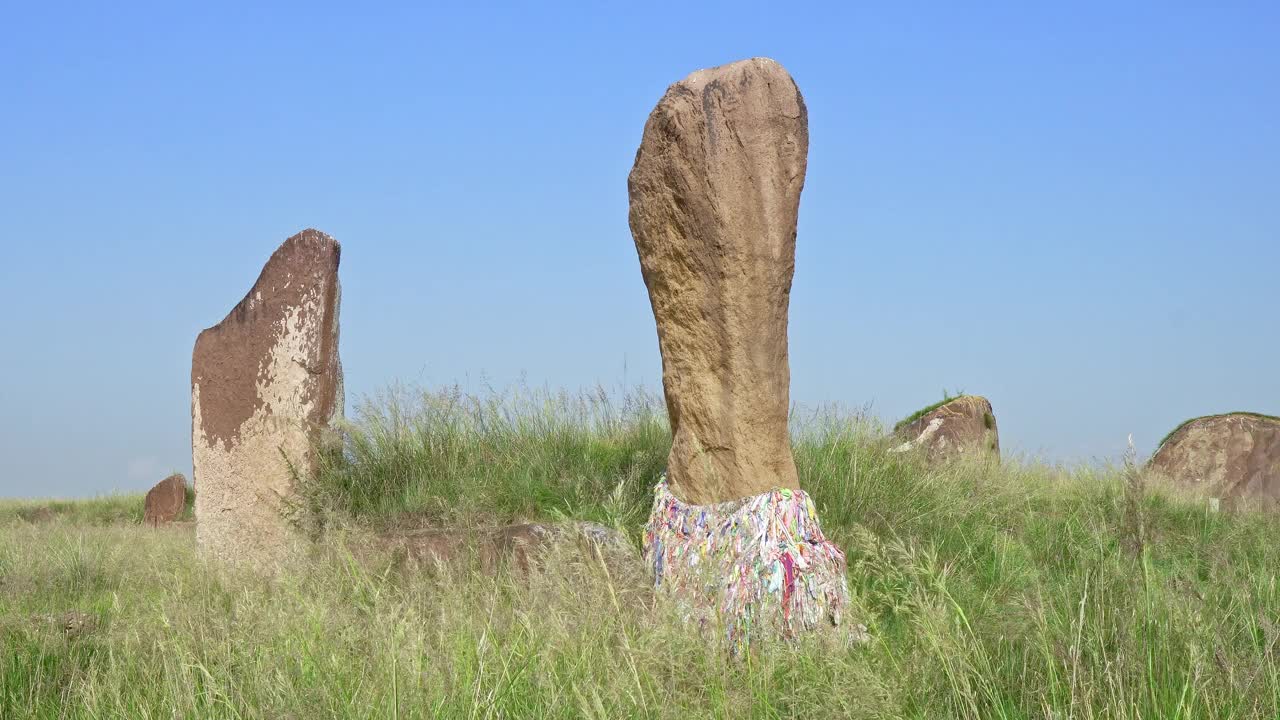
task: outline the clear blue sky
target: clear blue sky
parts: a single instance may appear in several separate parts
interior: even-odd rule
[[[668,85],[696,69],[757,55],[774,57],[791,71],[807,99],[811,133],[809,173],[802,201],[791,325],[793,399],[864,406],[888,422],[956,387],[992,398],[1006,449],[1068,463],[1116,456],[1131,431],[1144,451],[1187,416],[1239,409],[1280,412],[1280,3],[903,3],[818,5],[646,3],[549,8],[531,2],[505,8],[296,4],[68,4],[8,3],[0,30],[0,496],[72,496],[147,488],[172,468],[190,472],[189,367],[194,337],[238,302],[277,243],[306,226],[322,229],[343,242],[342,352],[350,402],[391,383],[579,386],[661,382],[656,336],[627,224],[626,180],[647,114]]]

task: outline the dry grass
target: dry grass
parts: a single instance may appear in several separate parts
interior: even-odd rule
[[[803,644],[766,647],[739,663],[589,569],[563,564],[533,579],[405,573],[351,559],[347,532],[408,512],[439,519],[580,517],[614,523],[636,539],[667,440],[648,409],[631,414],[556,395],[539,406],[435,394],[372,405],[350,430],[347,453],[312,481],[307,512],[321,515],[314,555],[276,582],[215,572],[195,559],[190,531],[62,520],[33,525],[0,508],[0,718],[496,717],[1273,718],[1280,714],[1280,543],[1280,520],[1257,512],[1211,513],[1200,500],[1129,482],[1123,468],[1062,473],[1026,464],[959,464],[931,470],[895,453],[875,425],[834,414],[808,418],[795,429],[802,483],[817,501],[826,531],[849,553],[851,590],[874,639],[867,647],[843,651]],[[67,617],[86,620],[76,632],[65,629]]]

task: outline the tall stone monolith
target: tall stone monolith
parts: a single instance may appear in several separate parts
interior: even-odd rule
[[[315,468],[316,452],[331,422],[343,412],[342,372],[338,351],[340,289],[338,279],[340,247],[336,239],[310,228],[286,240],[271,256],[253,287],[222,322],[201,332],[194,347],[192,373],[193,454],[197,545],[205,557],[271,572],[288,559],[297,544],[286,515],[296,494],[295,477],[303,477]]]
[[[705,626],[724,626],[735,647],[765,631],[789,635],[804,629],[839,625],[847,597],[844,554],[822,536],[812,501],[800,490],[789,438],[788,306],[794,266],[798,208],[807,164],[808,134],[806,104],[790,75],[772,59],[756,58],[694,73],[668,88],[646,123],[629,181],[630,224],[657,326],[665,395],[673,437],[666,476],[659,482],[645,541],[646,558],[652,563],[657,588]]]
[[[673,491],[687,502],[710,503],[736,499],[778,487],[799,488],[787,427],[789,405],[788,310],[794,263],[798,206],[806,172],[808,140],[807,113],[803,98],[789,74],[773,60],[757,58],[694,73],[670,87],[649,117],[629,180],[630,222],[656,321],[662,357],[664,389],[674,436],[667,474]]]

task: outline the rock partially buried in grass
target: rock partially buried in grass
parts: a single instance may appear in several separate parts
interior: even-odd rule
[[[618,582],[627,583],[643,575],[639,556],[629,540],[619,531],[592,522],[568,522],[564,523],[521,523],[498,527],[433,527],[384,533],[375,540],[380,550],[390,553],[400,561],[419,566],[440,566],[451,570],[473,569],[490,576],[504,567],[521,575],[540,569],[550,559],[560,562],[583,562],[593,566],[601,563]]]
[[[194,348],[192,371],[193,452],[197,546],[203,557],[273,571],[290,555],[296,544],[284,514],[295,493],[294,478],[309,475],[316,460],[315,452],[331,422],[343,411],[342,373],[338,352],[339,281],[340,246],[336,240],[316,230],[306,230],[286,240],[269,259],[252,289],[221,323],[200,333]]]
[[[160,482],[147,493],[144,503],[144,524],[155,527],[161,525],[172,523],[180,518],[185,510],[186,504],[186,479],[181,473],[175,473]]]
[[[758,639],[831,629],[848,639],[858,627],[842,618],[849,601],[844,553],[822,536],[813,504],[799,486],[789,435],[788,307],[794,267],[798,206],[806,172],[808,141],[806,104],[790,75],[772,59],[756,58],[693,73],[670,87],[649,116],[629,179],[630,224],[656,323],[662,359],[664,391],[673,437],[667,474],[658,483],[643,547],[659,596],[702,627],[722,627],[735,653]]]
[[[629,179],[630,224],[656,322],[663,367],[663,385],[674,438],[667,471],[672,489],[684,501],[702,504],[728,501],[780,487],[799,489],[789,436],[788,304],[793,274],[798,206],[807,164],[807,110],[795,82],[779,64],[763,57],[696,72],[670,87],[649,116]]]
[[[1280,508],[1280,418],[1252,413],[1238,412],[1192,419],[1182,424],[1164,439],[1149,462],[1149,469],[1179,484],[1201,489],[1213,497],[1234,501],[1245,500],[1274,509]]]
[[[901,452],[922,450],[930,462],[938,462],[963,457],[992,457],[998,460],[1000,456],[998,431],[992,406],[985,397],[971,395],[961,395],[922,409],[896,425],[893,434],[903,442],[894,451]]]
[[[70,611],[59,614],[32,615],[31,620],[33,627],[39,631],[55,631],[62,634],[67,640],[77,640],[97,629],[98,623],[97,617],[81,611]]]
[[[26,507],[20,508],[16,511],[19,518],[28,523],[33,524],[41,524],[51,522],[57,518],[57,514],[52,508],[45,506],[38,506],[36,507]]]

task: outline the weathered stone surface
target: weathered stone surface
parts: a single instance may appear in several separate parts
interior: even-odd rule
[[[171,523],[181,517],[186,506],[186,479],[181,473],[175,473],[154,486],[146,495],[144,505],[144,523],[153,526]]]
[[[294,492],[294,473],[305,475],[314,468],[316,447],[326,427],[343,411],[342,373],[338,352],[339,281],[340,245],[326,234],[308,229],[286,240],[272,255],[252,289],[221,323],[200,333],[194,348],[192,372],[193,457],[196,493],[197,545],[204,556],[270,571],[288,556],[295,543],[283,514],[287,500]]]
[[[674,493],[688,503],[711,504],[754,495],[776,487],[799,488],[788,434],[789,380],[787,333],[789,298],[793,274],[798,206],[806,172],[808,140],[806,104],[791,77],[778,63],[762,57],[696,72],[670,87],[649,116],[629,179],[629,219],[656,322],[663,363],[664,390],[674,437],[667,473]]]
[[[931,463],[963,457],[993,456],[996,460],[1000,457],[997,423],[990,402],[982,396],[962,395],[928,409],[919,416],[899,424],[895,429],[895,435],[904,442],[894,450],[900,452],[921,449]]]
[[[1149,461],[1149,469],[1176,482],[1202,489],[1213,497],[1235,500],[1246,499],[1271,508],[1280,507],[1280,418],[1247,413],[1233,413],[1194,419],[1177,428],[1165,439]]]

